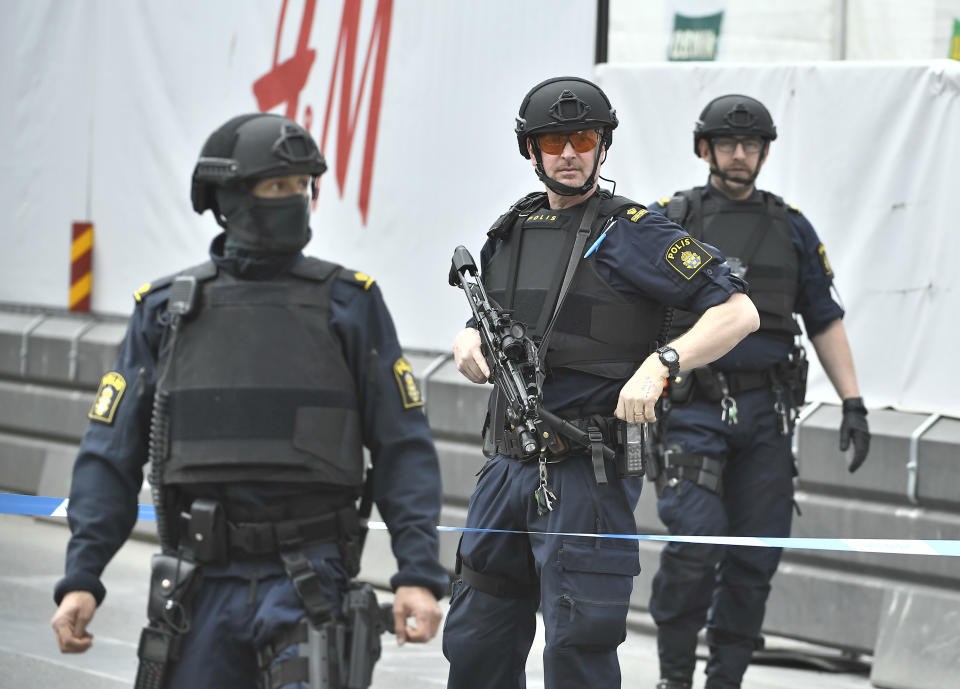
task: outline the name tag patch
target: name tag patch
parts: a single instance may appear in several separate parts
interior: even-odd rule
[[[401,357],[393,364],[393,370],[399,389],[404,408],[406,409],[423,406],[422,396],[410,365],[405,358]]]
[[[684,236],[671,245],[665,255],[666,262],[681,274],[685,279],[690,280],[706,265],[714,258],[703,246],[690,236]]]
[[[117,409],[126,387],[125,379],[118,372],[109,372],[103,376],[94,403],[87,417],[92,420],[107,424],[112,424]]]
[[[539,227],[560,227],[566,224],[567,215],[558,213],[550,210],[542,210],[529,215],[523,220],[523,227],[528,227],[532,226]]]

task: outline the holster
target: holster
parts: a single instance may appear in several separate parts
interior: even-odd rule
[[[716,372],[707,366],[692,370],[687,376],[695,377],[698,395],[707,401],[714,402],[720,401],[724,396],[722,385],[718,379]]]
[[[792,409],[799,409],[805,402],[805,398],[809,363],[804,348],[795,346],[787,359],[774,366],[772,373],[773,377],[786,389]]]
[[[160,553],[153,556],[151,564],[151,578],[147,609],[149,623],[142,630],[138,646],[139,667],[134,685],[135,689],[164,689],[170,665],[178,659],[181,637],[190,629],[192,600],[202,581],[201,571],[195,563],[177,555]]]
[[[679,375],[669,379],[668,390],[668,395],[671,402],[681,404],[685,404],[689,402],[692,396],[696,380],[696,370],[680,373]]]

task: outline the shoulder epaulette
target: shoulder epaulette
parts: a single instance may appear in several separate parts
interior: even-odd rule
[[[345,268],[341,268],[338,274],[338,278],[347,282],[357,287],[361,287],[365,290],[369,290],[376,280],[364,273]]]
[[[662,208],[666,207],[669,202],[671,199],[671,197],[664,197],[660,199],[655,202]]]
[[[800,215],[802,215],[802,211],[796,206],[791,204],[789,205],[788,206],[788,210]]]
[[[210,279],[216,276],[218,271],[217,266],[211,261],[206,261],[202,263],[143,284],[133,294],[135,301],[139,303],[149,294],[160,289],[168,286],[173,282],[176,277],[183,275],[192,275],[202,282]]]
[[[649,213],[644,205],[638,203],[624,196],[614,196],[606,195],[601,204],[598,215],[601,217],[624,217],[633,222],[637,222]]]

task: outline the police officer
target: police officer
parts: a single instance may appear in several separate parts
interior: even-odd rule
[[[707,185],[680,192],[652,206],[686,228],[694,238],[723,250],[732,269],[750,283],[750,296],[760,313],[760,328],[710,366],[686,372],[671,382],[672,407],[665,419],[665,467],[658,480],[658,515],[672,534],[789,537],[793,493],[792,412],[803,403],[806,372],[805,352],[793,342],[801,332],[794,316],[799,313],[820,360],[843,403],[840,449],[853,445],[847,468],[855,472],[867,456],[870,437],[842,318],[844,312],[829,294],[834,276],[822,244],[807,218],[779,197],[754,186],[777,132],[768,110],[759,101],[744,95],[723,95],[711,101],[702,111],[694,132],[694,153],[710,166]],[[779,562],[780,550],[669,543],[662,551],[660,569],[654,578],[650,609],[657,624],[661,679],[657,689],[690,689],[694,670],[697,634],[706,623],[710,653],[706,668],[708,689],[738,688],[754,649],[761,645],[760,630],[771,579]],[[678,334],[693,322],[694,315],[677,313],[671,331]]]
[[[542,389],[544,407],[589,434],[590,448],[579,447],[569,439],[549,451],[546,459],[525,456],[505,418],[501,396],[492,394],[484,446],[488,457],[468,506],[467,527],[515,531],[521,534],[470,532],[463,535],[458,556],[460,580],[455,581],[443,639],[451,689],[516,689],[525,686],[524,666],[534,635],[537,609],[541,609],[546,631],[544,657],[545,684],[549,689],[621,686],[617,647],[625,639],[628,604],[639,565],[637,541],[556,534],[563,533],[636,534],[634,512],[643,479],[619,475],[615,462],[596,452],[601,442],[612,449],[619,447],[624,423],[652,422],[667,373],[680,366],[697,367],[721,355],[757,326],[757,313],[744,293],[744,283],[730,274],[717,250],[694,241],[678,227],[632,201],[598,188],[598,176],[619,120],[605,93],[593,83],[577,77],[558,77],[536,84],[522,100],[515,130],[521,155],[528,158],[546,190],[524,197],[495,223],[481,252],[482,276],[490,297],[524,323],[545,352],[546,377]],[[468,326],[456,336],[453,347],[458,370],[474,383],[485,383],[490,375],[477,330]],[[688,333],[667,343],[662,332],[667,304],[704,314]]]
[[[168,687],[340,687],[336,668],[317,668],[298,656],[345,614],[342,603],[357,572],[363,533],[365,470],[362,448],[369,448],[372,467],[366,471],[369,494],[389,527],[399,570],[392,576],[394,628],[399,641],[425,642],[434,636],[442,616],[437,603],[450,579],[438,561],[437,523],[442,499],[438,463],[416,385],[377,285],[366,275],[300,253],[311,237],[309,212],[325,162],[309,132],[283,116],[257,113],[234,117],[215,131],[205,143],[193,176],[192,202],[198,214],[210,209],[225,231],[212,241],[210,261],[141,287],[115,369],[104,376],[73,471],[68,517],[72,535],[67,551],[66,574],[54,588],[58,611],[51,621],[61,652],[84,652],[93,642],[88,626],[106,592],[99,575],[134,526],[144,463],[149,453],[163,555],[155,556],[151,598],[151,629],[141,638],[139,687],[146,661]],[[379,638],[368,641],[379,653]]]

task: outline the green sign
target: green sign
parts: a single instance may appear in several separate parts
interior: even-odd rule
[[[722,11],[715,14],[697,17],[685,16],[678,13],[674,13],[674,25],[668,48],[667,57],[668,61],[711,61],[715,59],[723,15]]]
[[[953,34],[951,39],[948,57],[955,60],[960,60],[960,19],[954,19],[954,23]]]

